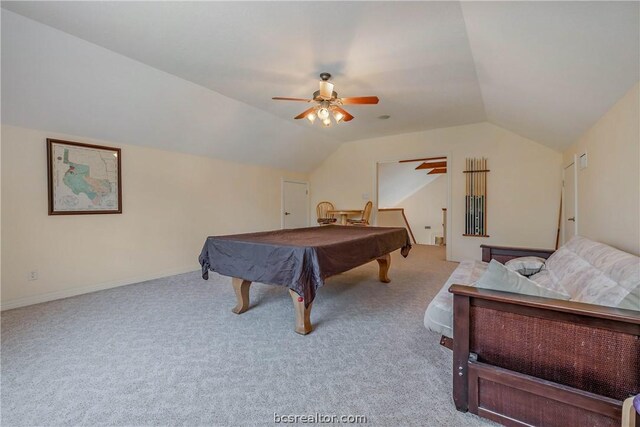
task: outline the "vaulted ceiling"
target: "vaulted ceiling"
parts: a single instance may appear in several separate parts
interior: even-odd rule
[[[122,141],[126,131],[142,144],[300,170],[310,170],[342,142],[484,121],[489,121],[560,151],[588,129],[640,78],[640,11],[638,2],[142,2],[2,2],[2,7],[111,51],[112,59],[95,68],[81,62],[68,72],[74,81],[83,81],[86,70],[108,87],[100,89],[89,81],[80,89],[51,79],[65,76],[39,76],[45,96],[27,88],[35,82],[24,77],[25,69],[47,65],[34,59],[27,61],[21,51],[32,49],[45,56],[53,49],[62,49],[66,64],[82,50],[85,57],[99,54],[68,40],[55,44],[20,33],[28,22],[2,21],[3,122],[73,133]],[[349,106],[355,120],[329,128],[292,120],[307,104],[271,101],[272,96],[309,97],[317,88],[318,73],[331,72],[339,96],[378,95],[378,106]],[[91,96],[101,96],[104,104],[91,119],[66,107],[54,112],[63,97],[80,102]],[[140,120],[120,130],[111,128],[98,117],[116,106],[127,114],[135,114]],[[170,94],[161,95],[149,69],[143,72],[142,64],[169,75],[158,79]],[[163,82],[173,76],[185,81],[179,90]],[[115,53],[139,62],[126,65]],[[42,28],[40,36],[48,40],[55,37]],[[77,129],[67,123],[79,120],[86,122]],[[64,64],[58,64],[57,74],[64,74]],[[118,120],[109,113],[105,119]]]

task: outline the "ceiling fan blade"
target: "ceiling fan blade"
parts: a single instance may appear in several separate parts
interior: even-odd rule
[[[338,106],[334,106],[333,108],[343,114],[344,117],[343,118],[341,121],[347,122],[353,119],[355,117],[350,114],[350,113]]]
[[[314,101],[310,99],[295,98],[287,97],[274,97],[271,99],[276,100],[294,101],[309,102]]]
[[[293,118],[296,119],[301,119],[307,116],[307,115],[315,110],[315,107],[313,107],[306,110],[295,117]]]
[[[355,97],[341,98],[341,102],[345,105],[350,104],[378,104],[379,100],[380,99],[376,96],[367,96],[363,97]]]

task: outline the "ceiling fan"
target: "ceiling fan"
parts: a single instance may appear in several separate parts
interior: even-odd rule
[[[350,121],[355,117],[341,107],[344,105],[359,104],[376,104],[380,101],[377,96],[352,97],[342,98],[338,98],[337,93],[333,90],[334,84],[329,81],[331,74],[325,72],[320,74],[319,90],[313,93],[313,98],[309,99],[285,97],[273,97],[272,100],[278,100],[308,102],[308,103],[315,102],[314,106],[297,115],[294,119],[299,119],[306,118],[313,124],[316,118],[320,119],[325,127],[331,126],[331,114],[336,123]]]

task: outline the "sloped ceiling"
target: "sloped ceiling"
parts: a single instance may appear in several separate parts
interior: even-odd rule
[[[2,95],[3,122],[62,131],[75,131],[69,123],[81,122],[83,135],[121,140],[129,131],[143,144],[298,170],[311,170],[342,142],[477,122],[487,120],[558,150],[567,146],[604,114],[639,78],[639,4],[633,2],[97,2],[2,2],[2,7],[107,49],[98,53],[88,45],[53,35],[47,29],[37,29],[46,40],[59,39],[57,47],[29,34],[11,35],[23,31],[27,21],[2,26]],[[307,104],[271,101],[272,96],[309,97],[317,87],[317,75],[324,70],[333,74],[339,96],[379,95],[379,105],[349,107],[356,120],[327,129],[292,120]],[[65,107],[56,113],[61,97],[86,101],[96,95],[103,97],[103,114],[117,105],[123,116],[134,114],[145,126],[129,123],[125,129],[109,129],[119,117],[108,117],[109,121]],[[57,76],[37,75],[45,84],[25,77],[25,67],[46,67],[46,61],[25,60],[25,45],[57,64],[60,54],[69,62],[81,52],[100,62],[100,67],[75,59],[70,81],[64,81],[64,64],[58,64]],[[99,92],[83,73],[110,84]],[[40,97],[33,84],[49,96]],[[377,118],[386,113],[392,117],[386,121]],[[86,84],[74,88],[73,80]],[[163,86],[174,87],[165,95]]]
[[[640,79],[640,3],[636,2],[549,2],[465,2],[462,6],[488,121],[556,149],[562,149],[574,141],[591,126]]]

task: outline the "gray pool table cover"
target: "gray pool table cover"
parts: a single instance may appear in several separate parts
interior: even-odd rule
[[[387,227],[371,227],[331,225],[325,226],[222,236],[212,236],[207,238],[199,258],[202,269],[202,277],[207,281],[209,269],[222,275],[239,278],[250,281],[285,286],[293,290],[304,299],[307,306],[314,300],[317,289],[322,286],[326,278],[344,272],[371,261],[400,248],[402,256],[407,257],[411,247],[409,236],[405,228]]]

